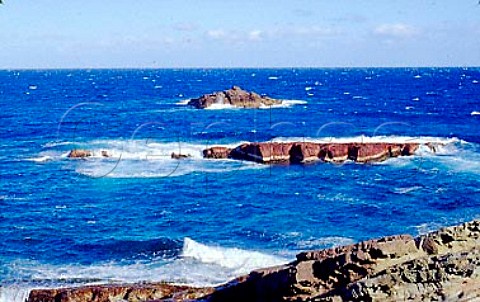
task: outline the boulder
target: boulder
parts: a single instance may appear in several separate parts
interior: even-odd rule
[[[75,150],[71,150],[67,156],[67,157],[72,158],[84,158],[92,156],[92,152],[88,150],[80,149],[73,149]]]
[[[204,109],[209,107],[213,105],[224,105],[236,107],[241,108],[259,108],[263,106],[270,106],[283,103],[281,102],[283,101],[270,98],[265,96],[261,96],[253,92],[249,92],[244,90],[237,86],[233,86],[232,88],[227,90],[204,95],[198,98],[191,99],[188,104],[198,109]]]
[[[182,159],[189,158],[192,156],[189,154],[184,154],[172,152],[171,154],[171,158],[174,159]]]
[[[203,157],[205,158],[220,159],[224,159],[229,157],[230,155],[231,149],[227,147],[217,146],[213,146],[215,147],[206,148],[208,149],[203,150]]]

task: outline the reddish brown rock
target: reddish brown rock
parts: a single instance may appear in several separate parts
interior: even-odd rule
[[[321,148],[320,144],[308,142],[301,142],[299,143],[294,143],[290,151],[290,161],[293,163],[304,163],[308,162],[317,161],[321,158],[319,158]]]
[[[401,155],[404,156],[410,156],[415,154],[415,153],[419,148],[420,144],[416,143],[405,143],[407,144],[403,144],[401,148]]]
[[[237,86],[233,86],[232,88],[227,90],[201,96],[202,97],[191,99],[188,104],[195,107],[199,109],[204,109],[209,107],[213,105],[227,105],[242,108],[259,108],[263,106],[269,106],[283,103],[282,101],[259,95],[253,92],[249,92],[242,89]]]
[[[223,159],[228,158],[230,154],[231,150],[231,149],[227,147],[215,146],[213,147],[208,148],[204,150],[203,151],[203,156],[204,158]]]
[[[87,286],[75,288],[51,289],[36,289],[31,291],[27,302],[106,302],[117,301],[140,302],[151,301],[157,299],[171,299],[174,301],[185,301],[188,299],[197,299],[213,292],[214,288],[197,288],[185,286],[179,286],[162,283],[157,283],[153,284],[110,285]]]
[[[75,150],[71,150],[67,156],[67,157],[72,158],[84,158],[92,156],[92,152],[88,150],[80,149],[73,149]]]
[[[322,144],[320,153],[319,154],[319,158],[324,161],[327,162],[332,162],[337,163],[342,162],[348,159],[349,148],[348,144],[341,144],[332,143],[328,144]]]
[[[325,162],[341,163],[349,159],[359,163],[380,162],[392,157],[413,155],[419,147],[419,143],[408,143],[402,144],[382,143],[378,142],[372,143],[325,143],[303,142],[259,142],[257,143],[245,143],[233,149],[222,147],[212,147],[204,150],[203,154],[205,158],[231,158],[241,160],[253,161],[266,164],[275,163],[306,163],[321,160]]]
[[[267,142],[265,143],[255,143],[243,144],[233,149],[230,153],[230,157],[234,159],[253,161],[261,163],[269,163],[290,162],[290,151],[294,143],[283,143]]]

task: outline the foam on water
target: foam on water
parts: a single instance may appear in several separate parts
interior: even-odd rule
[[[282,103],[268,106],[262,104],[259,108],[262,109],[272,109],[285,108],[289,108],[296,105],[302,105],[307,104],[307,101],[301,100],[282,100]]]
[[[226,248],[218,246],[210,246],[199,243],[189,238],[184,238],[184,247],[182,253],[182,257],[191,258],[207,264],[215,264],[225,268],[231,269],[240,273],[245,273],[257,268],[273,266],[285,263],[288,261],[287,260],[274,256],[265,254],[255,251],[249,251],[236,248]]]
[[[185,100],[181,100],[174,104],[179,105],[188,105],[188,103],[192,100],[190,99],[183,99]]]
[[[32,288],[28,286],[23,286],[16,284],[12,284],[14,285],[8,285],[0,286],[0,302],[23,302],[27,301],[30,292]]]
[[[14,283],[0,285],[0,302],[24,302],[32,288],[48,288],[80,286],[86,285],[112,283],[161,282],[166,282],[196,286],[214,286],[222,284],[240,275],[248,273],[255,269],[282,264],[290,260],[254,251],[201,244],[189,238],[185,238],[180,258],[173,260],[168,260],[158,257],[146,260],[130,262],[118,260],[86,266],[78,264],[73,264],[65,266],[44,264],[29,260],[19,261],[11,264],[17,275]]]
[[[480,115],[480,111],[472,111],[471,114],[472,116],[479,115]]]
[[[371,136],[359,135],[361,136],[347,137],[277,137],[271,140],[273,142],[304,142],[327,143],[417,143],[424,144],[429,142],[446,145],[454,143],[468,143],[455,137],[450,138],[438,137],[433,137],[421,136],[417,137],[401,136]]]

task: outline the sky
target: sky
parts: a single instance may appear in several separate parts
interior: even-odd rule
[[[31,68],[168,68],[213,67],[380,67],[425,66],[480,66],[480,3],[476,0],[374,0],[370,1],[350,0],[222,0],[114,0],[4,0],[0,8],[0,69]]]

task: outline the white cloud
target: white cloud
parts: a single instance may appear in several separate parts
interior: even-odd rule
[[[249,40],[254,41],[260,41],[262,40],[263,32],[260,30],[253,30],[249,32],[248,36]]]
[[[387,37],[406,38],[414,36],[418,34],[419,30],[412,26],[407,24],[401,23],[397,23],[393,24],[383,24],[379,25],[372,30],[375,35]]]
[[[227,37],[228,36],[226,31],[222,29],[217,29],[213,30],[208,30],[207,32],[207,36],[214,39],[223,39]]]

